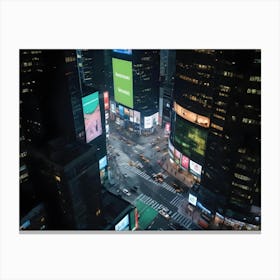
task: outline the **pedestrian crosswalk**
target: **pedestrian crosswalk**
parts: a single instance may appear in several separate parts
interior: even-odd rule
[[[190,227],[192,223],[192,221],[186,217],[177,212],[174,212],[171,216],[171,218],[184,227],[184,228],[189,229],[190,229]]]
[[[170,185],[165,182],[161,183],[157,182],[150,177],[152,176],[150,176],[144,172],[133,166],[126,165],[125,168],[137,174],[147,180],[154,184],[162,187],[171,192],[175,194],[176,192]]]
[[[153,208],[154,210],[159,211],[160,209],[164,209],[164,208],[168,210],[171,215],[172,212],[163,205],[160,203],[159,203],[150,197],[142,193],[142,194],[139,195],[136,199],[136,200],[140,200],[141,201],[147,205]]]
[[[184,197],[180,195],[177,195],[177,196],[173,198],[170,202],[170,203],[176,207],[179,207],[182,203],[184,199]]]
[[[175,188],[173,188],[168,184],[165,182],[161,183],[160,185],[169,191],[173,193],[175,193],[177,192],[173,189]]]

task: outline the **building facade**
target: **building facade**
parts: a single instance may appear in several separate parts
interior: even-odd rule
[[[201,184],[197,194],[199,207],[209,210],[212,215],[219,215],[236,221],[240,221],[259,226],[260,222],[260,127],[261,113],[260,84],[261,80],[260,71],[260,65],[261,59],[259,50],[193,50],[185,51],[181,50],[176,52],[176,73],[173,112],[169,148],[172,159],[181,168],[193,174],[195,180]]]
[[[112,50],[112,67],[114,95],[114,102],[111,107],[111,112],[115,115],[114,118],[117,124],[125,127],[140,134],[148,134],[152,133],[158,124],[158,118],[159,86],[159,50]]]

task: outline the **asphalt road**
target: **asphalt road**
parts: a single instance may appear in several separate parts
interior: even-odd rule
[[[180,186],[180,182],[175,178],[164,172],[159,163],[162,158],[167,155],[167,139],[162,136],[163,132],[158,128],[156,134],[152,136],[140,136],[129,134],[119,129],[114,124],[110,126],[110,134],[108,144],[108,148],[110,175],[111,183],[115,183],[114,187],[109,185],[108,190],[116,194],[120,195],[126,200],[134,204],[138,198],[143,202],[158,211],[165,207],[170,218],[168,219],[159,214],[147,229],[169,230],[174,229],[193,229],[194,226],[189,218],[184,216],[178,212],[179,207],[187,200],[188,193],[177,193],[172,186],[173,182]],[[152,177],[152,175],[159,172],[163,173],[164,178],[164,182],[160,183],[156,182]],[[123,191],[125,187],[131,194],[130,196],[126,195]],[[132,188],[137,186],[137,191]]]

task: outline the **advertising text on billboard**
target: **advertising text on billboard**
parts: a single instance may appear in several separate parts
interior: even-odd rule
[[[133,91],[132,70],[132,62],[115,58],[112,59],[113,65],[113,75],[114,89],[115,101],[130,108],[133,108]]]

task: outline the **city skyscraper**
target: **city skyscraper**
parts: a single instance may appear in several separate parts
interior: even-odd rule
[[[182,50],[176,52],[176,73],[174,97],[174,109],[172,121],[172,130],[170,140],[170,147],[172,158],[182,169],[190,172],[195,176],[195,180],[201,183],[198,192],[198,202],[200,206],[213,215],[217,214],[231,219],[228,223],[235,226],[239,221],[255,225],[260,225],[260,120],[261,116],[260,99],[260,50]]]
[[[114,96],[115,103],[111,109],[116,116],[116,122],[122,125],[140,133],[149,134],[153,132],[158,122],[159,83],[159,50],[116,50],[112,50],[112,65]]]
[[[184,221],[173,211],[187,203],[183,211],[197,209],[213,228],[259,229],[261,220],[260,189],[260,122],[261,118],[260,101],[261,86],[260,67],[261,59],[259,50],[133,50],[129,49],[95,50],[82,49],[78,50],[21,50],[20,109],[20,164],[21,224],[22,229],[37,227],[56,229],[114,229],[115,223],[122,222],[124,229],[137,229],[138,213],[137,206],[142,208],[139,198],[154,184],[160,185],[173,194],[182,193],[182,203],[177,205],[178,197],[171,199],[168,207],[157,205],[160,215],[167,219],[180,219],[181,225],[168,224],[167,228],[188,228],[205,227],[198,218],[195,225]],[[163,223],[154,211],[153,216],[158,221],[152,226],[155,221],[143,221],[140,214],[140,229],[154,228]],[[137,180],[128,180],[133,173],[148,179],[149,185],[143,190]],[[120,202],[120,207],[112,207],[124,195],[129,204]],[[42,214],[43,220],[41,224],[37,220]]]
[[[104,78],[104,50],[20,50],[20,146],[20,205],[21,229],[36,229],[36,225],[42,229],[105,229],[112,221],[107,217],[110,210],[102,211],[101,195],[101,184],[103,185],[107,177],[107,166],[106,133],[107,129],[105,111],[109,109],[108,94]],[[47,224],[40,225],[36,220],[39,214],[46,211]],[[120,213],[115,213],[111,219],[121,218]],[[128,207],[126,203],[118,208],[122,212],[124,207]],[[111,202],[115,203],[120,198],[111,198]]]

